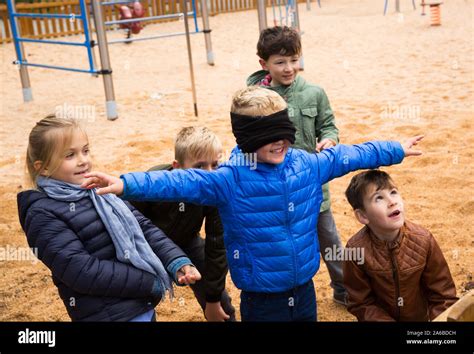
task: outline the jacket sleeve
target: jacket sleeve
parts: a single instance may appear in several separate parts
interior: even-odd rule
[[[134,201],[130,201],[129,203],[145,217],[150,219],[152,214],[152,202],[146,202]],[[129,207],[128,202],[124,202],[128,205]]]
[[[315,120],[315,129],[316,135],[318,142],[322,140],[327,138],[332,140],[337,143],[339,143],[339,131],[335,123],[335,118],[329,102],[329,100],[324,90],[321,89],[317,99],[318,113],[317,117]]]
[[[404,157],[404,151],[400,143],[394,142],[375,141],[357,145],[345,145],[341,144],[331,148],[324,150],[318,154],[314,153],[309,154],[311,163],[315,171],[317,180],[318,179],[322,185],[333,179],[344,175],[355,170],[377,168],[381,166],[387,166],[400,163]]]
[[[228,269],[226,254],[223,237],[223,227],[217,209],[212,207],[205,207],[205,230],[206,234],[205,243],[205,263],[203,280],[204,279],[206,302],[219,302],[222,294],[225,288],[225,282]]]
[[[51,213],[42,209],[31,209],[26,216],[24,227],[29,246],[37,251],[38,257],[52,272],[53,276],[78,293],[97,296],[130,297],[145,297],[152,296],[153,286],[156,277],[152,274],[121,262],[112,260],[101,260],[91,255],[84,247],[78,236],[71,230],[67,224]]]
[[[178,201],[187,202],[204,205],[216,206],[228,203],[231,197],[233,181],[233,174],[230,168],[222,167],[213,172],[196,169],[178,169],[171,171],[160,171],[129,173],[120,176],[124,183],[124,190],[121,198],[128,200],[151,201],[161,200],[162,201]]]
[[[456,296],[456,288],[447,263],[438,244],[432,235],[430,233],[430,249],[428,254],[425,268],[422,275],[421,283],[425,291],[429,309],[429,314],[431,321],[435,318],[458,300]]]
[[[359,266],[353,261],[345,261],[343,264],[344,285],[347,292],[348,311],[352,314],[357,317],[358,321],[396,321],[385,310],[378,306],[372,291],[369,278]]]
[[[129,203],[126,202],[127,206],[130,208],[137,220],[142,230],[147,241],[154,252],[156,254],[172,277],[176,280],[176,275],[175,262],[174,261],[180,258],[186,258],[180,265],[192,264],[183,251],[179,247],[148,219],[145,217]]]

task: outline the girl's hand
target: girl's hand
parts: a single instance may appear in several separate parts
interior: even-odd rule
[[[422,155],[422,151],[418,150],[412,149],[413,146],[417,145],[419,141],[421,141],[424,137],[424,135],[420,135],[408,139],[404,144],[402,144],[405,153],[405,157],[412,156],[417,156]]]
[[[124,186],[123,181],[119,178],[112,176],[99,172],[92,172],[85,175],[86,181],[80,186],[83,188],[90,189],[95,188],[99,188],[95,191],[99,195],[107,194],[108,193],[112,193],[120,196],[123,192]]]
[[[186,265],[184,266],[178,270],[177,275],[178,283],[181,284],[187,284],[185,285],[193,284],[197,281],[201,279],[201,275],[198,270],[194,267],[190,265]]]
[[[331,139],[330,139],[327,138],[322,140],[317,144],[316,149],[319,152],[325,149],[332,147],[336,145],[336,142]]]

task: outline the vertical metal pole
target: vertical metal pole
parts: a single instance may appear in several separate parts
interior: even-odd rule
[[[184,20],[186,36],[186,40],[188,55],[189,64],[191,80],[192,90],[194,113],[195,116],[198,117],[197,101],[196,94],[194,74],[192,55],[190,39],[188,19],[187,12],[187,8],[186,4],[187,0],[180,0],[182,4],[182,10],[184,14]]]
[[[94,15],[94,20],[98,45],[101,64],[101,72],[103,76],[104,85],[106,100],[106,106],[107,118],[110,120],[114,120],[118,118],[117,109],[115,98],[109,54],[103,18],[102,7],[100,1],[102,0],[92,0],[92,3]]]
[[[80,7],[81,11],[80,17],[79,17],[82,21],[83,30],[84,30],[85,43],[87,51],[90,71],[94,71],[95,69],[95,63],[93,53],[93,49],[91,45],[91,39],[89,27],[88,16],[87,12],[88,12],[87,3],[86,5],[85,0],[79,0]],[[94,75],[94,73],[91,74]]]
[[[395,5],[397,14],[398,13],[400,12],[400,4],[399,0],[396,0]]]
[[[261,32],[268,27],[267,24],[266,4],[266,0],[257,0],[258,24],[259,22],[259,32]]]
[[[299,17],[299,10],[297,1],[295,0],[292,4],[294,7],[294,21],[295,27],[299,34],[301,39],[301,33]],[[301,55],[300,60],[300,70],[304,70],[304,59],[303,55]]]
[[[195,0],[190,0],[192,1],[192,5],[193,19],[195,28],[195,32],[199,32],[199,30],[197,18],[197,11],[196,7]]]
[[[210,65],[214,65],[214,55],[212,49],[212,45],[210,33],[211,33],[211,30],[209,26],[209,18],[208,11],[207,0],[201,0],[201,13],[203,24],[203,31],[205,39],[205,43],[207,55],[207,63]]]
[[[10,16],[10,21],[12,32],[19,70],[20,77],[22,88],[23,98],[24,102],[29,102],[33,100],[32,92],[27,66],[22,64],[27,61],[24,58],[24,50],[23,43],[18,41],[19,34],[21,33],[21,28],[17,22],[17,20],[15,16],[16,10],[15,0],[7,0],[8,11]],[[5,26],[8,26],[8,23],[5,23]]]
[[[87,26],[89,34],[90,51],[90,53],[88,49],[88,55],[90,55],[91,66],[91,70],[95,71],[97,68],[97,59],[96,61],[94,46],[92,45],[94,42],[93,31],[91,25],[91,12],[88,7],[87,2],[84,7],[85,7],[86,14],[85,12],[85,18],[87,22]],[[96,73],[92,73],[91,75],[95,77],[96,77],[100,76]]]

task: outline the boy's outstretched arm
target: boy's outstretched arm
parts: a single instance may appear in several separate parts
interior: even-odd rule
[[[408,139],[404,144],[394,141],[376,141],[355,145],[341,145],[325,150],[318,154],[310,154],[311,162],[316,171],[317,177],[322,184],[353,171],[360,169],[371,169],[400,163],[406,156],[417,156],[422,154],[422,152],[413,148],[424,136],[420,135]]]
[[[118,195],[122,198],[127,200],[150,201],[162,200],[165,201],[180,201],[198,204],[216,206],[220,204],[226,203],[230,200],[232,192],[233,174],[230,169],[224,167],[215,172],[212,172],[196,169],[165,171],[139,172],[124,174],[119,178],[99,172],[92,172],[85,175],[87,179],[81,186],[88,189],[95,188],[98,195],[110,193]]]

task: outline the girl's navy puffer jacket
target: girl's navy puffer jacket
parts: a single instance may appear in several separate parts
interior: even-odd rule
[[[29,246],[35,249],[39,258],[52,272],[53,281],[56,286],[70,316],[73,321],[127,321],[154,308],[162,297],[161,292],[154,287],[156,279],[155,275],[118,261],[113,243],[90,198],[84,198],[74,203],[59,201],[49,198],[43,191],[29,190],[18,194],[17,198],[20,222],[26,234]],[[168,266],[175,260],[186,255],[166,235],[128,203],[126,202],[138,221],[148,242],[169,272]]]

